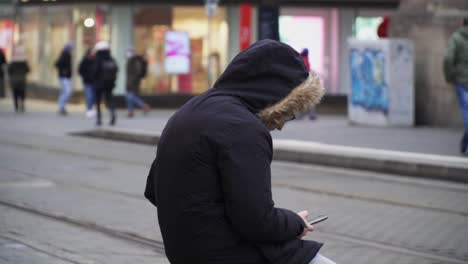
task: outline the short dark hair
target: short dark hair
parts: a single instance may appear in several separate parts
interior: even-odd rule
[[[468,17],[464,17],[462,23],[462,25],[467,26],[468,26]]]

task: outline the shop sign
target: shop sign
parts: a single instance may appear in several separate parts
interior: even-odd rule
[[[240,7],[240,29],[239,34],[240,46],[239,46],[241,51],[247,48],[251,43],[252,25],[251,21],[252,13],[252,8],[251,4],[241,4]]]
[[[186,32],[168,31],[165,35],[165,69],[166,73],[171,74],[186,74],[190,72],[190,43],[189,34]]]

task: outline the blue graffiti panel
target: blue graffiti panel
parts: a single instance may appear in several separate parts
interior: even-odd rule
[[[353,106],[358,106],[362,107],[367,111],[380,111],[387,115],[389,110],[388,86],[385,77],[385,57],[383,51],[376,49],[367,48],[363,50],[351,49],[349,54],[350,58],[351,86],[351,102]]]

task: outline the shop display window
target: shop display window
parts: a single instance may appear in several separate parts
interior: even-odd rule
[[[368,17],[360,16],[356,18],[355,23],[355,37],[359,39],[366,40],[376,40],[379,38],[377,33],[379,25],[382,23],[383,19],[382,17]]]
[[[210,79],[215,79],[220,76],[221,69],[225,67],[226,63],[228,39],[227,27],[224,8],[219,8],[216,16],[212,19],[210,39],[208,41],[208,21],[204,7],[144,7],[136,8],[134,18],[134,48],[137,54],[145,56],[148,62],[148,73],[141,85],[142,94],[152,95],[172,93],[181,93],[198,94],[207,90],[209,86],[207,79],[209,73]],[[165,44],[166,34],[173,31],[188,33],[190,46],[189,56],[190,62],[190,72],[182,74],[170,74],[165,71],[166,49]]]

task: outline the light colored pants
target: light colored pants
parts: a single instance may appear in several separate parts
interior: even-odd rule
[[[60,78],[60,83],[61,87],[60,94],[58,101],[59,107],[59,111],[65,111],[65,107],[72,93],[71,80],[70,78]]]
[[[127,94],[127,103],[128,111],[132,111],[136,108],[134,107],[141,107],[145,104],[143,100],[133,92],[132,91],[128,91]]]
[[[458,97],[459,102],[462,113],[464,124],[465,130],[465,134],[468,134],[468,85],[458,84],[456,86],[456,90]]]
[[[86,105],[87,111],[89,111],[93,109],[94,101],[94,90],[92,84],[88,83],[84,83],[84,92],[86,101]]]
[[[325,257],[320,254],[317,254],[312,261],[308,264],[336,264],[336,263]]]

